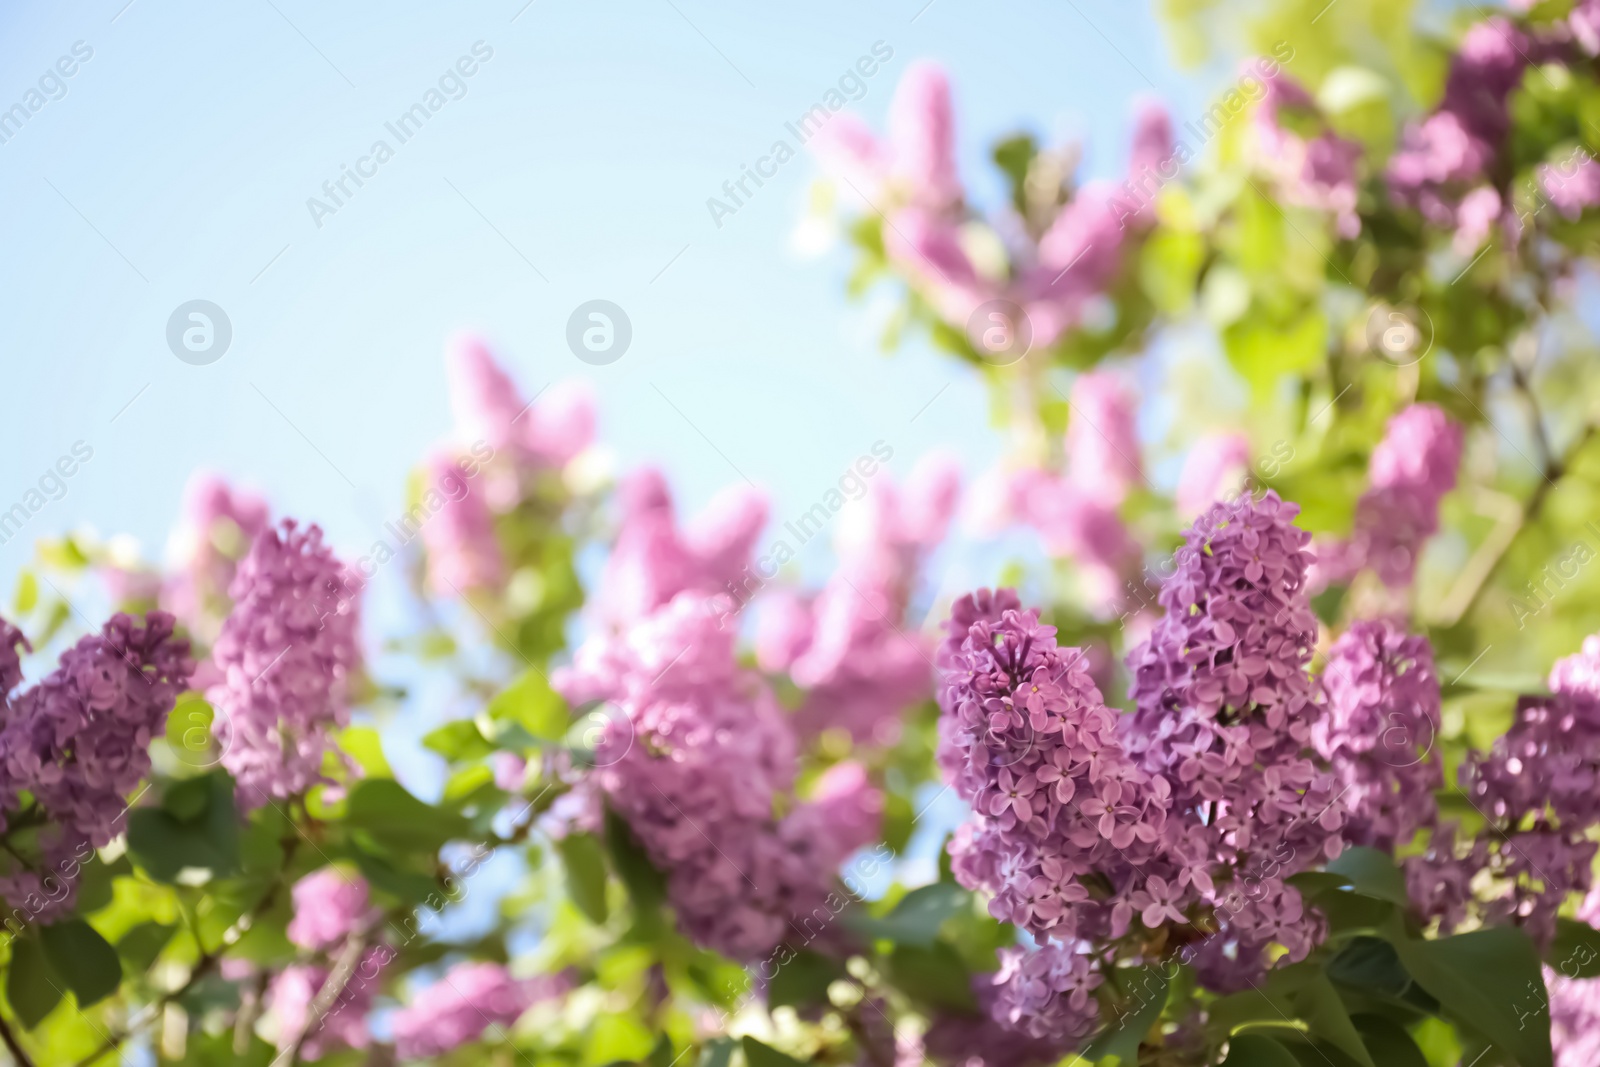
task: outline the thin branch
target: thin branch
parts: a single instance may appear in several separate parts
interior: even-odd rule
[[[292,1067],[298,1063],[303,1046],[313,1032],[319,1028],[325,1016],[348,986],[366,947],[368,936],[365,932],[354,934],[348,939],[321,989],[312,1003],[304,1021],[293,1040],[273,1062],[273,1067],[283,1064]]]
[[[2,1014],[0,1014],[0,1037],[10,1052],[17,1067],[35,1067],[33,1061],[23,1049]]]

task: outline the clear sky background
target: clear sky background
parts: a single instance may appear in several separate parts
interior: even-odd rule
[[[876,351],[878,307],[845,298],[846,249],[807,259],[791,249],[816,165],[802,153],[718,228],[705,201],[767,150],[878,41],[894,51],[853,108],[880,125],[898,77],[916,57],[947,63],[956,86],[962,162],[980,196],[998,197],[987,144],[1017,127],[1084,140],[1089,174],[1121,171],[1131,104],[1141,92],[1162,96],[1181,120],[1203,109],[1204,94],[1174,73],[1148,5],[1087,0],[995,6],[959,0],[763,5],[694,0],[382,2],[96,0],[81,3],[9,2],[0,8],[0,109],[17,102],[79,41],[94,53],[0,150],[0,226],[6,415],[0,427],[0,511],[17,500],[80,439],[94,456],[0,553],[5,581],[30,555],[33,538],[90,523],[101,533],[128,532],[159,554],[191,470],[207,466],[266,491],[277,511],[321,522],[341,549],[359,551],[402,507],[405,473],[449,427],[441,352],[452,331],[474,329],[489,337],[529,393],[562,376],[588,377],[601,397],[601,432],[623,466],[658,461],[691,507],[742,473],[772,492],[778,520],[811,505],[874,440],[892,445],[896,477],[933,446],[957,447],[975,472],[996,454],[981,383],[919,340],[890,359]],[[632,319],[633,344],[618,363],[594,368],[575,360],[563,340],[572,309],[595,297],[617,302]],[[165,325],[176,306],[197,298],[217,303],[232,321],[232,345],[216,364],[192,367],[168,351]],[[481,40],[494,54],[404,146],[384,129]],[[397,153],[319,229],[305,203],[382,137]]]

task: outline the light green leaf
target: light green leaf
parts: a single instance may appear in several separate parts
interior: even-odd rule
[[[568,834],[556,843],[564,867],[568,894],[583,914],[596,924],[604,924],[608,915],[606,895],[607,873],[601,846],[594,836],[587,834]]]

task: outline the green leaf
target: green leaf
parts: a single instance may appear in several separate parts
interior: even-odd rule
[[[741,1041],[748,1067],[792,1067],[803,1062],[794,1059],[749,1036],[744,1036]]]
[[[422,742],[425,747],[439,754],[451,762],[482,758],[492,753],[495,749],[483,736],[475,722],[468,720],[456,720],[445,724],[431,731],[423,737]]]
[[[1311,870],[1298,873],[1284,880],[1296,888],[1306,899],[1313,899],[1320,895],[1333,890],[1347,888],[1352,885],[1352,880],[1344,875],[1328,871]]]
[[[1545,956],[1545,963],[1564,977],[1586,979],[1600,976],[1600,933],[1586,923],[1558,917],[1556,936]]]
[[[697,1067],[728,1067],[736,1046],[733,1039],[725,1036],[712,1039],[704,1047]]]
[[[1331,980],[1366,993],[1388,999],[1400,999],[1412,983],[1394,947],[1387,941],[1376,937],[1358,936],[1350,941],[1327,965],[1327,974]]]
[[[6,996],[23,1029],[32,1029],[51,1012],[64,995],[60,983],[51,973],[40,940],[32,935],[13,939],[11,946],[11,957],[6,976]]]
[[[1427,1060],[1405,1029],[1396,1023],[1382,1016],[1363,1014],[1354,1017],[1353,1021],[1374,1061],[1383,1067],[1428,1067]]]
[[[1131,999],[1113,1020],[1108,1021],[1106,1031],[1086,1049],[1082,1056],[1095,1064],[1108,1057],[1116,1056],[1121,1067],[1134,1067],[1138,1062],[1138,1049],[1144,1038],[1160,1018],[1167,1001],[1169,983],[1166,975],[1158,967],[1145,967],[1126,970],[1119,977],[1119,984],[1131,991]]]
[[[351,826],[367,831],[380,843],[395,850],[435,852],[448,841],[468,836],[471,826],[462,815],[424,803],[392,779],[367,779],[358,783],[350,793],[346,822]]]
[[[1364,1067],[1376,1067],[1335,988],[1324,973],[1313,967],[1308,967],[1303,974],[1303,980],[1290,995],[1290,1002],[1296,1016],[1306,1021],[1313,1035],[1324,1039]]]
[[[366,850],[353,843],[348,851],[349,857],[354,860],[361,874],[374,888],[390,894],[409,904],[422,903],[436,894],[439,889],[437,881],[429,874],[395,865],[386,858]]]
[[[971,904],[970,893],[951,883],[937,882],[908,892],[886,915],[877,918],[859,909],[846,915],[845,925],[862,936],[926,948],[933,945],[944,921]]]
[[[1326,864],[1326,871],[1349,878],[1353,892],[1393,903],[1402,908],[1408,907],[1410,903],[1403,874],[1388,855],[1378,850],[1362,846],[1353,846],[1346,849],[1335,859]]]
[[[128,815],[128,845],[130,855],[154,880],[173,883],[186,868],[206,872],[214,879],[237,872],[240,861],[240,838],[239,821],[234,808],[232,778],[222,772],[215,772],[176,783],[168,792],[174,796],[169,809],[165,796],[161,807],[137,808]]]
[[[608,915],[606,896],[607,874],[602,850],[598,841],[590,834],[568,834],[556,843],[565,870],[568,895],[585,916],[598,925],[604,923]]]
[[[176,927],[153,921],[144,921],[130,928],[117,942],[116,951],[131,972],[141,973],[147,970],[171,939]]]
[[[1439,940],[1415,940],[1406,935],[1397,920],[1391,922],[1387,934],[1407,972],[1457,1021],[1468,1026],[1516,1057],[1521,1067],[1551,1067],[1553,1058],[1548,1024],[1528,1026],[1528,1015],[1546,1010],[1548,999],[1537,951],[1525,933],[1513,927],[1488,928]]]
[[[380,736],[377,730],[371,727],[358,725],[345,728],[338,736],[339,747],[347,754],[352,757],[362,769],[364,778],[393,778],[393,772],[384,754]]]
[[[545,741],[556,741],[562,738],[569,724],[570,712],[564,700],[551,689],[544,674],[536,668],[530,668],[491,700],[486,710],[490,719],[515,721],[536,738]]]
[[[80,1008],[92,1005],[115,991],[122,978],[121,963],[114,948],[86,921],[75,918],[43,927],[40,932],[43,950],[53,972],[58,975],[74,993]]]
[[[676,1061],[671,1040],[663,1034],[645,1062],[650,1067],[672,1067]]]
[[[1230,1040],[1227,1058],[1223,1062],[1222,1067],[1301,1067],[1295,1057],[1279,1042],[1262,1034],[1247,1033],[1234,1035]]]
[[[636,921],[647,933],[658,932],[662,926],[659,910],[665,899],[665,879],[650,861],[625,821],[608,806],[604,818],[605,845],[614,869],[627,890],[632,903]]]
[[[908,995],[938,1008],[946,1008],[969,1013],[978,1009],[971,988],[971,975],[958,952],[946,942],[936,941],[929,948],[907,943],[897,945],[888,959],[888,971],[892,983]]]
[[[782,962],[768,984],[767,1001],[769,1009],[786,1005],[801,1008],[827,1004],[827,989],[833,981],[846,977],[846,972],[840,962],[807,950],[801,950],[786,962]]]

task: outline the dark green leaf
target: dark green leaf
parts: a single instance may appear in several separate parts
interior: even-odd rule
[[[801,1008],[827,1003],[827,989],[832,982],[847,975],[839,961],[802,949],[786,962],[782,962],[768,984],[767,999],[769,1009],[786,1005]]]
[[[557,848],[564,865],[568,894],[583,914],[596,924],[604,923],[608,914],[606,895],[607,876],[603,853],[598,841],[590,834],[569,834],[557,842]]]
[[[1284,880],[1301,892],[1304,897],[1311,899],[1323,894],[1337,889],[1350,887],[1353,881],[1347,876],[1333,872],[1312,870],[1298,873]]]
[[[663,1035],[646,1061],[647,1067],[671,1067],[676,1062],[670,1038]]]
[[[174,882],[184,868],[209,871],[214,878],[237,872],[240,860],[239,821],[234,808],[232,779],[223,772],[215,772],[178,783],[173,789],[180,795],[174,806],[190,815],[182,819],[165,807],[138,808],[130,813],[128,823],[128,852],[138,864],[157,881]],[[203,793],[204,807],[197,811],[195,797]]]
[[[422,903],[439,891],[439,885],[432,875],[398,866],[383,857],[353,845],[347,853],[356,863],[362,875],[374,888],[392,895],[409,904]]]
[[[1334,981],[1379,996],[1396,999],[1404,995],[1411,981],[1393,946],[1387,941],[1379,938],[1362,936],[1351,940],[1327,965],[1328,976]]]
[[[94,1004],[116,990],[122,978],[121,963],[114,948],[95,929],[82,919],[73,918],[44,927],[40,931],[43,950],[52,970],[74,992],[80,1008]]]
[[[1323,1039],[1364,1067],[1376,1067],[1337,992],[1324,973],[1308,965],[1303,975],[1303,980],[1290,996],[1293,1014],[1306,1021],[1313,1035]]]
[[[6,996],[23,1029],[31,1029],[49,1014],[63,996],[62,982],[51,973],[40,940],[34,936],[23,936],[12,940],[11,957],[6,976]]]
[[[1585,979],[1600,976],[1600,933],[1586,923],[1558,917],[1556,936],[1545,956],[1545,963],[1564,977]]]
[[[897,945],[888,959],[888,970],[892,983],[908,995],[935,1007],[967,1012],[976,1011],[976,1003],[971,988],[971,976],[960,956],[953,947],[943,941],[936,941],[929,947],[906,944]]]
[[[1097,1063],[1106,1057],[1117,1056],[1121,1067],[1134,1067],[1138,1062],[1138,1049],[1144,1038],[1159,1019],[1166,1004],[1169,980],[1158,967],[1144,967],[1119,972],[1119,984],[1130,992],[1131,998],[1121,1011],[1107,1021],[1107,1030],[1084,1051],[1084,1059]]]
[[[1548,1021],[1528,1026],[1530,1016],[1546,1011],[1548,999],[1536,947],[1520,929],[1506,927],[1488,928],[1440,940],[1412,940],[1396,922],[1392,922],[1387,933],[1409,975],[1438,1000],[1446,1012],[1515,1056],[1521,1067],[1551,1067],[1552,1057]]]
[[[803,1062],[794,1059],[749,1036],[744,1036],[741,1041],[748,1067],[792,1067]]]
[[[1359,1015],[1354,1017],[1353,1021],[1374,1061],[1382,1067],[1428,1067],[1427,1061],[1405,1029],[1389,1019],[1373,1015]]]
[[[161,808],[180,822],[190,822],[196,820],[210,807],[212,784],[211,776],[200,776],[174,782],[166,788],[161,799]]]
[[[1230,1040],[1227,1058],[1223,1062],[1222,1067],[1300,1067],[1296,1059],[1280,1042],[1262,1034],[1246,1033],[1234,1035]]]
[[[1382,930],[1391,920],[1396,910],[1392,903],[1346,890],[1334,890],[1323,893],[1315,899],[1314,905],[1328,920],[1330,935],[1344,935],[1356,932],[1373,932]]]
[[[847,915],[844,925],[865,937],[888,940],[926,948],[934,943],[944,921],[963,908],[970,906],[970,893],[951,883],[938,882],[913,890],[900,900],[886,915],[875,917],[859,909]]]
[[[445,724],[431,731],[423,737],[423,745],[452,762],[482,758],[492,753],[495,748],[483,736],[475,723],[469,720],[456,720]]]
[[[408,792],[398,782],[387,779],[366,779],[358,783],[351,792],[346,819],[348,825],[367,831],[383,846],[397,850],[435,852],[448,841],[468,836],[471,826],[461,815],[425,803]]]
[[[706,1043],[697,1067],[728,1067],[736,1046],[733,1039],[728,1037],[717,1037]]]
[[[132,972],[141,973],[148,969],[172,937],[176,927],[152,921],[146,921],[133,926],[117,942],[117,953]]]
[[[1404,875],[1386,853],[1368,847],[1351,846],[1326,865],[1327,871],[1347,877],[1351,883],[1353,892],[1389,902],[1404,908],[1409,906]]]
[[[75,909],[79,915],[92,914],[110,904],[113,898],[113,882],[116,877],[132,873],[133,867],[125,855],[110,863],[103,862],[85,847],[84,851],[88,853],[81,867],[82,874],[78,887]]]

